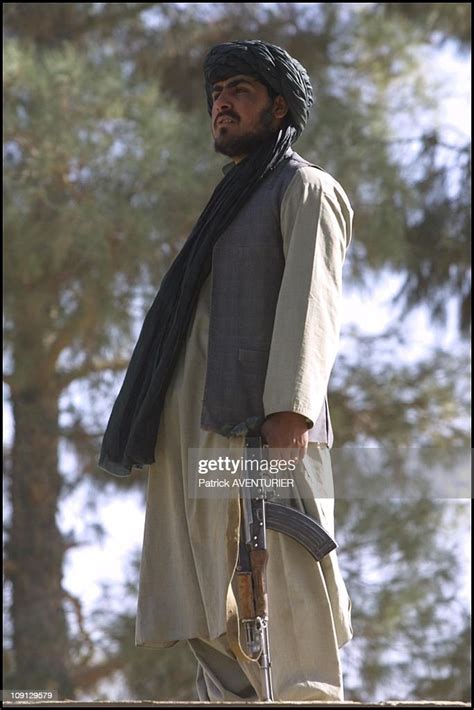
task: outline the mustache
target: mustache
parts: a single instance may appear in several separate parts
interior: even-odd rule
[[[217,125],[218,121],[225,117],[238,121],[239,120],[237,116],[233,114],[229,113],[222,113],[218,115],[215,121],[215,126]]]

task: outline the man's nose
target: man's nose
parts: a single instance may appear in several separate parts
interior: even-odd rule
[[[229,95],[222,91],[216,99],[214,100],[213,107],[214,112],[221,113],[224,109],[228,109],[232,107],[232,102]]]

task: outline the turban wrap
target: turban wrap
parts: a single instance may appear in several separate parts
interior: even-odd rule
[[[303,66],[283,49],[277,46],[257,40],[224,43],[213,48],[207,55],[204,68],[209,115],[212,109],[212,85],[216,82],[238,74],[250,75],[269,87],[277,94],[281,94],[285,99],[288,105],[292,124],[296,129],[295,140],[299,137],[307,122],[310,109],[313,103],[313,90],[307,73]]]
[[[146,316],[120,391],[114,404],[102,442],[99,466],[109,473],[120,476],[130,475],[133,466],[139,467],[153,462],[159,423],[167,391],[188,332],[201,288],[211,271],[213,245],[236,216],[263,179],[287,157],[288,150],[304,129],[313,99],[311,84],[304,68],[283,49],[258,40],[225,43],[212,48],[205,59],[204,72],[209,113],[212,107],[212,83],[237,74],[252,75],[276,93],[283,95],[289,106],[290,120],[285,127],[262,138],[261,145],[227,172],[217,186],[181,250],[170,267]]]

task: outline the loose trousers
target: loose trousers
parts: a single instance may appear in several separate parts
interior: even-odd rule
[[[343,684],[339,653],[330,607],[323,576],[320,567],[300,545],[284,535],[268,530],[267,541],[269,556],[267,571],[269,618],[269,637],[275,700],[308,700],[343,701]],[[215,639],[187,639],[198,664],[196,684],[199,699],[204,701],[245,700],[261,700],[261,677],[258,663],[242,659],[234,654],[227,633]],[[301,585],[301,576],[292,575],[292,569],[306,568],[308,577],[307,584]],[[314,597],[310,607],[315,615],[308,619],[306,595]],[[231,586],[235,591],[235,576]]]

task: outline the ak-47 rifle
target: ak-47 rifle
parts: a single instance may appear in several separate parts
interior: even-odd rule
[[[244,486],[240,501],[242,516],[239,555],[237,567],[237,585],[238,605],[241,617],[241,622],[245,630],[244,636],[247,655],[258,662],[261,670],[262,698],[265,702],[274,700],[269,642],[267,589],[266,584],[266,569],[268,558],[266,535],[267,529],[287,535],[305,547],[317,562],[338,546],[331,537],[314,519],[294,508],[268,500],[263,488],[252,494]],[[262,442],[260,437],[247,437],[245,445],[247,452],[247,459],[254,459],[262,456]]]

